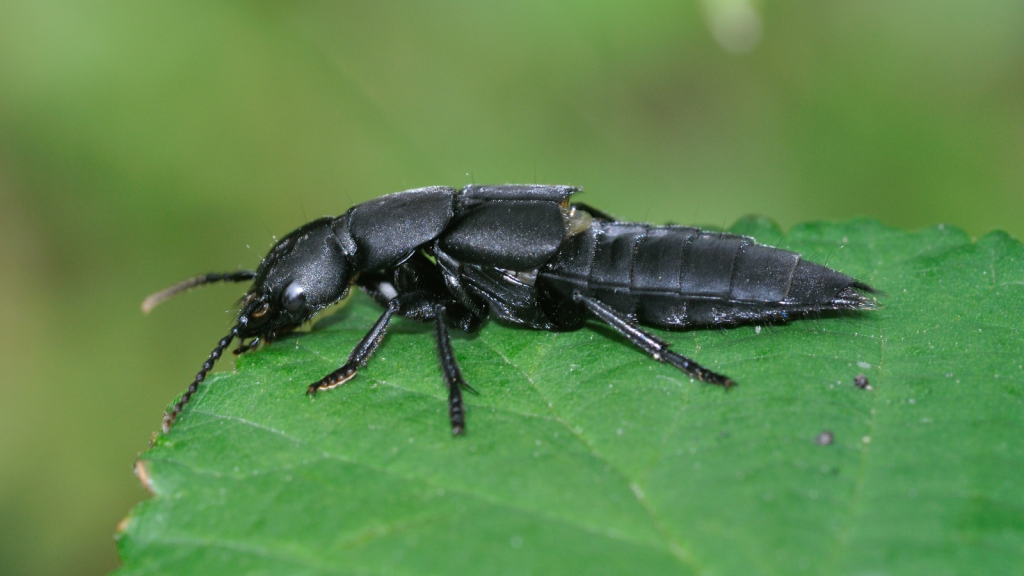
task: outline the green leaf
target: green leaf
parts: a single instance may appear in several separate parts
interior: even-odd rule
[[[306,333],[242,357],[236,372],[213,377],[169,433],[140,458],[140,471],[155,497],[137,506],[118,535],[123,574],[804,574],[1024,574],[1024,384],[1024,251],[1018,242],[997,231],[973,243],[963,232],[946,226],[908,233],[868,221],[798,226],[785,236],[765,219],[746,219],[732,228],[828,264],[886,291],[878,311],[767,327],[663,333],[682,352],[739,383],[732,392],[697,383],[652,360],[600,326],[560,335],[488,324],[477,337],[456,337],[455,346],[465,377],[481,394],[468,397],[468,435],[451,438],[443,389],[429,326],[399,320],[371,364],[349,385],[309,400],[305,386],[338,366],[380,313],[363,295]],[[857,374],[867,375],[873,391],[852,386]],[[830,446],[815,442],[825,429],[835,436]]]

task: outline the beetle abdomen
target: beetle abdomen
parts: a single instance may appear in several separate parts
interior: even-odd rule
[[[852,278],[823,266],[802,260],[799,254],[758,244],[750,237],[708,232],[689,227],[613,222],[595,222],[589,229],[569,239],[552,262],[541,271],[538,280],[544,284],[545,291],[569,299],[574,289],[596,298],[644,323],[674,328],[765,321],[783,321],[794,315],[816,311],[861,309],[869,306],[869,301],[856,291],[871,289]]]

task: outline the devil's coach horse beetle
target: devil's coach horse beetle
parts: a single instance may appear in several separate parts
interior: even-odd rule
[[[453,435],[465,431],[462,389],[473,390],[463,379],[452,349],[448,327],[475,332],[487,317],[540,330],[576,330],[591,318],[604,322],[653,358],[702,381],[729,388],[734,382],[669,349],[669,343],[639,328],[637,323],[672,329],[784,321],[821,312],[870,309],[874,304],[860,292],[875,293],[870,286],[826,267],[806,261],[796,253],[758,244],[752,238],[682,226],[621,222],[586,205],[568,203],[575,187],[547,185],[471,185],[459,190],[446,187],[428,187],[390,194],[355,206],[339,217],[318,218],[277,241],[257,270],[194,277],[151,296],[143,304],[143,311],[188,288],[213,282],[254,282],[242,300],[237,322],[213,350],[185,393],[163,418],[163,431],[168,429],[233,339],[240,339],[237,355],[287,334],[345,296],[354,283],[385,307],[383,314],[352,351],[344,365],[307,388],[310,395],[345,384],[365,365],[381,342],[394,313],[434,325],[440,363],[449,395],[449,414]]]

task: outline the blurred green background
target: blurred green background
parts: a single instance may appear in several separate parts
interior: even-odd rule
[[[724,225],[750,212],[768,215],[785,227],[804,220],[871,216],[908,229],[946,221],[978,235],[996,227],[1024,234],[1024,4],[1020,0],[807,2],[730,0],[539,2],[226,2],[0,2],[0,574],[102,574],[117,565],[112,536],[117,521],[145,495],[130,469],[159,423],[163,408],[183,389],[226,326],[241,287],[214,287],[183,297],[143,318],[138,306],[144,295],[194,273],[254,267],[273,239],[305,221],[388,192],[427,185],[496,182],[572,183],[586,188],[585,201],[628,219]]]

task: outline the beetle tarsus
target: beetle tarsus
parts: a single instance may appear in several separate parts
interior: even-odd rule
[[[670,350],[665,350],[661,353],[663,356],[663,362],[667,363],[677,368],[687,374],[703,382],[721,386],[728,390],[735,385],[734,381],[727,377],[707,369],[690,359]]]
[[[354,378],[357,374],[358,365],[352,362],[348,362],[340,368],[329,374],[320,380],[310,385],[307,389],[307,395],[314,396],[319,392],[333,389],[342,386]]]

